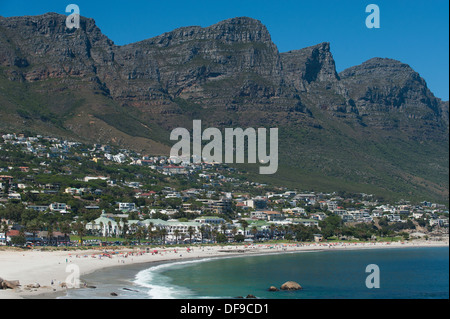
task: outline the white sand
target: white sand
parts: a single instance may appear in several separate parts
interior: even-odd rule
[[[71,279],[74,275],[74,269],[78,269],[81,276],[103,268],[141,263],[182,260],[188,258],[204,258],[237,255],[278,253],[313,250],[348,249],[361,249],[384,248],[448,246],[448,241],[443,242],[423,241],[402,242],[391,243],[341,243],[328,245],[324,243],[299,245],[295,244],[277,245],[264,244],[225,246],[195,246],[188,252],[186,247],[180,248],[151,248],[150,253],[146,253],[144,248],[129,250],[108,250],[109,253],[116,252],[109,257],[98,257],[105,250],[53,251],[44,251],[34,250],[22,251],[0,250],[0,277],[6,280],[19,280],[21,286],[15,290],[0,290],[0,299],[16,299],[27,298],[42,294],[55,293],[63,293],[69,288],[61,287],[61,283],[72,283]],[[27,288],[27,285],[39,283],[39,288]],[[152,250],[158,250],[158,254],[152,254]]]

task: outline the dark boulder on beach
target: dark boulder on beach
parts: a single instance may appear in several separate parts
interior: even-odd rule
[[[255,296],[251,294],[250,294],[248,295],[247,295],[246,299],[256,299],[256,296]]]
[[[20,285],[19,281],[17,280],[13,280],[11,281],[5,280],[2,278],[0,278],[0,289],[14,289],[19,287]]]
[[[111,296],[118,296],[118,294],[114,292],[110,293]]]
[[[29,288],[36,289],[41,287],[39,283],[35,283],[33,284],[29,284],[25,287]]]

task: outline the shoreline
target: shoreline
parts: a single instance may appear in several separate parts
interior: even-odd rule
[[[260,255],[293,253],[298,252],[344,250],[420,247],[449,247],[449,241],[432,241],[416,240],[408,242],[369,242],[359,243],[355,242],[323,243],[262,244],[242,245],[177,247],[165,248],[149,248],[148,253],[145,248],[123,249],[99,249],[68,251],[0,251],[0,277],[6,280],[19,280],[20,288],[0,290],[0,299],[55,299],[65,295],[69,289],[83,289],[83,284],[78,288],[68,288],[64,286],[66,281],[70,284],[72,278],[78,271],[80,280],[85,275],[107,268],[141,264],[168,263],[191,260],[199,260],[211,258],[256,256]],[[38,287],[39,288],[28,288],[29,284]]]

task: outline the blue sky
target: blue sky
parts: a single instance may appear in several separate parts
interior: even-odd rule
[[[71,0],[66,1],[46,0],[0,0],[0,16],[12,16],[35,15],[51,12],[65,14],[66,5],[73,3],[80,7],[81,15],[95,19],[102,32],[119,45],[143,40],[183,26],[199,25],[205,27],[226,19],[241,16],[248,16],[259,20],[267,26],[273,41],[281,52],[298,49],[323,42],[330,42],[338,72],[374,57],[386,57],[399,60],[410,65],[426,80],[429,87],[437,97],[448,100],[449,94],[449,6],[448,0],[389,0],[325,0],[321,1],[287,0],[230,0],[226,1],[200,0],[158,0],[137,1]],[[366,6],[373,3],[380,7],[381,29],[368,29],[365,25],[367,14],[365,10]]]

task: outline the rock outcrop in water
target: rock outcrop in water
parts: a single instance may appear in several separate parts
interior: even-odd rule
[[[285,283],[280,287],[281,290],[285,290],[292,291],[304,289],[296,282],[292,281],[289,281]]]

